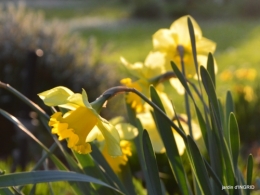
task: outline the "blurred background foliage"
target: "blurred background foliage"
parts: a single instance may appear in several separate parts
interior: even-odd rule
[[[168,28],[174,20],[183,15],[189,14],[193,16],[201,27],[204,35],[217,43],[217,50],[214,56],[218,64],[217,85],[218,96],[223,100],[227,89],[231,91],[235,99],[236,115],[239,123],[242,146],[241,152],[245,154],[252,153],[255,159],[256,165],[260,167],[260,128],[259,124],[260,114],[260,88],[259,83],[260,59],[259,55],[260,39],[260,25],[259,21],[260,15],[260,2],[256,0],[141,0],[54,0],[33,0],[23,1],[23,6],[17,6],[17,1],[5,1],[1,0],[0,24],[0,80],[10,84],[41,105],[35,94],[58,85],[66,86],[79,93],[82,88],[86,89],[91,101],[100,95],[105,89],[119,84],[119,80],[128,75],[121,67],[120,56],[124,56],[130,62],[143,61],[152,48],[151,36],[160,28]],[[0,145],[2,156],[14,155],[15,148],[19,147],[19,140],[14,135],[16,131],[9,123],[0,117],[1,130]],[[0,107],[17,116],[23,117],[32,122],[37,116],[25,114],[16,111],[21,110],[28,112],[28,108],[22,107],[14,97],[1,89],[0,94]],[[121,95],[109,104],[105,114],[108,119],[115,115],[124,114],[124,109],[121,104],[114,108],[114,104],[124,100]],[[167,173],[169,168],[164,157],[159,155],[161,173]],[[130,160],[133,169],[138,175],[138,167]],[[162,175],[167,180],[172,177],[168,175]],[[173,101],[177,101],[181,98],[174,97]],[[172,188],[170,181],[168,188]],[[33,70],[32,74],[27,70]],[[15,3],[7,6],[11,2]],[[181,108],[177,112],[182,112]]]

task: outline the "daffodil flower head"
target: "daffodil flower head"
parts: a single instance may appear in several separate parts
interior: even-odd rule
[[[138,79],[144,79],[148,80],[151,79],[151,78],[159,75],[165,73],[165,67],[161,65],[165,64],[165,54],[155,51],[151,51],[147,56],[144,62],[145,63],[139,62],[137,62],[133,64],[129,63],[127,60],[122,57],[121,56],[121,61],[124,66],[131,75]]]
[[[191,42],[188,27],[188,19],[189,17],[193,25],[195,37],[198,63],[200,65],[206,66],[207,58],[209,52],[214,53],[216,46],[216,44],[210,40],[207,39],[202,36],[202,32],[199,26],[195,20],[190,16],[183,16],[172,23],[169,29],[159,29],[153,36],[153,46],[155,51],[161,52],[165,54],[165,64],[166,70],[171,70],[170,62],[173,61],[181,70],[181,60],[183,60],[185,68],[186,73],[188,77],[196,76],[196,71],[193,59]]]
[[[107,145],[108,154],[112,156],[119,156],[123,154],[120,147],[120,138],[118,133],[114,126],[112,125],[106,120],[99,115],[92,107],[88,100],[85,90],[82,91],[82,94],[73,93],[71,90],[65,87],[57,87],[38,94],[45,104],[49,106],[57,106],[64,107],[70,109],[70,111],[64,114],[57,112],[52,115],[50,119],[49,124],[52,128],[52,133],[58,135],[59,140],[67,139],[68,147],[74,150],[79,153],[84,154],[91,152],[91,148],[90,144],[86,140],[87,136],[97,127],[105,138]],[[94,139],[98,137],[94,137]]]
[[[121,172],[121,166],[123,166],[127,163],[128,159],[128,157],[132,155],[131,148],[131,143],[130,141],[138,135],[138,131],[136,127],[132,126],[131,124],[125,123],[123,121],[123,117],[118,117],[111,119],[109,122],[116,127],[117,130],[120,136],[120,146],[122,151],[122,155],[120,156],[115,157],[111,157],[108,152],[106,142],[101,136],[98,140],[100,147],[101,145],[100,149],[103,155],[115,173],[117,173]],[[99,129],[96,128],[94,133],[92,130],[92,137],[94,135],[93,134],[97,134],[101,135]],[[93,139],[90,134],[87,138],[88,139]]]

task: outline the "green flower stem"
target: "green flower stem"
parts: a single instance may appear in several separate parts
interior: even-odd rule
[[[105,91],[96,101],[91,103],[93,107],[96,104],[100,105],[111,98],[120,93],[130,92],[134,93],[140,97],[146,102],[154,109],[161,113],[168,121],[174,129],[175,129],[185,141],[185,143],[187,138],[185,133],[177,126],[175,124],[161,109],[144,95],[140,92],[135,89],[136,88],[132,88],[121,86],[115,86],[117,87],[113,87]]]
[[[193,138],[193,135],[191,123],[191,117],[190,106],[188,93],[185,91],[184,97],[185,99],[185,105],[187,116],[187,120],[188,118],[187,122],[189,130],[189,133],[192,138]],[[184,78],[186,78],[186,74],[185,69],[183,58],[184,58],[184,47],[180,45],[178,45],[177,48],[178,51],[180,56],[182,71]]]
[[[158,84],[170,79],[171,78],[177,78],[175,73],[173,71],[169,71],[165,73],[158,76],[154,77],[150,79],[149,80],[150,83],[156,86]]]
[[[4,83],[0,81],[0,88],[6,89],[8,91],[17,97],[25,103],[30,107],[44,118],[47,120],[49,120],[49,116],[46,114],[44,110],[43,110],[36,104],[30,100],[25,96],[21,93],[8,84]]]

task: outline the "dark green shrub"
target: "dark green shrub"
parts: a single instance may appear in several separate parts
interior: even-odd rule
[[[52,87],[60,85],[66,86],[77,92],[81,92],[81,88],[85,88],[88,93],[90,99],[94,99],[106,88],[113,85],[116,80],[114,71],[102,61],[102,56],[105,55],[103,51],[98,49],[94,40],[90,39],[87,41],[82,40],[79,36],[69,33],[70,28],[60,21],[45,21],[43,14],[39,13],[30,12],[23,6],[8,5],[7,7],[1,9],[0,18],[0,80],[7,83],[26,94],[25,95],[34,100],[37,100],[36,94]],[[10,109],[15,101],[13,101],[11,96],[7,96],[6,91],[0,90],[0,104],[2,104]]]
[[[87,91],[90,101],[94,100],[107,88],[116,85],[117,77],[115,71],[104,62],[103,57],[109,53],[104,48],[99,50],[94,39],[84,40],[77,35],[70,33],[70,27],[59,21],[46,21],[42,13],[29,11],[22,5],[17,6],[10,4],[0,9],[0,81],[9,84],[35,102],[43,107],[42,103],[36,94],[59,85],[65,86],[71,89],[75,92],[81,92],[83,87]],[[24,146],[29,143],[21,137],[23,136],[17,136],[16,130],[2,117],[0,117],[1,130],[2,134],[1,138],[0,155],[11,155],[14,148],[20,148],[21,144]],[[10,113],[16,116],[25,119],[25,123],[29,124],[32,119],[29,116],[30,109],[22,104],[23,103],[3,89],[0,89],[0,107]],[[37,130],[33,132],[38,136],[43,135],[37,126]],[[26,155],[22,155],[24,151],[20,151],[19,155],[21,156],[22,160],[26,160]],[[31,123],[30,130],[35,129]],[[31,149],[32,148],[28,147],[23,150]]]

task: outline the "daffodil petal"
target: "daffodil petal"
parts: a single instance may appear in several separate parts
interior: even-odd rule
[[[109,122],[102,118],[103,119],[98,121],[97,126],[100,130],[105,138],[108,150],[109,155],[114,156],[118,156],[122,155],[122,152],[120,146],[120,138],[118,133],[115,127],[110,124]]]
[[[84,104],[87,108],[92,109],[92,107],[88,100],[88,97],[86,92],[83,88],[82,90],[82,99]]]
[[[99,141],[103,141],[105,138],[104,137],[97,126],[95,126],[90,132],[87,136],[86,141],[87,142],[91,142],[95,140],[96,139]]]
[[[181,45],[185,46],[190,44],[190,38],[188,27],[188,17],[190,18],[193,25],[194,30],[195,38],[198,39],[202,37],[202,32],[198,24],[197,23],[191,16],[187,15],[180,18],[171,24],[173,25],[170,26],[170,30],[176,33],[178,38],[178,44]]]
[[[130,140],[134,138],[138,135],[138,131],[136,127],[132,126],[131,124],[125,123],[118,123],[120,124],[116,124],[115,127],[118,131],[121,140]]]
[[[109,120],[110,124],[114,125],[115,127],[115,125],[123,122],[124,120],[125,119],[121,116],[117,116],[119,117],[115,117]]]
[[[153,36],[153,45],[155,50],[160,50],[166,52],[171,49],[175,49],[175,47],[177,47],[176,43],[173,38],[173,34],[171,30],[167,29],[159,29]]]
[[[68,105],[69,104],[75,104],[79,106],[83,106],[84,108],[85,104],[83,103],[83,99],[82,94],[76,93],[74,94],[73,94],[67,98]]]
[[[46,105],[51,106],[55,106],[59,105],[64,104],[67,102],[67,98],[72,95],[74,94],[71,90],[65,87],[60,86],[43,92],[38,94],[39,97],[43,100]]]
[[[206,38],[202,37],[202,38],[196,41],[196,45],[197,53],[201,55],[203,54],[207,56],[209,52],[213,53],[215,51],[216,47],[216,43]]]

